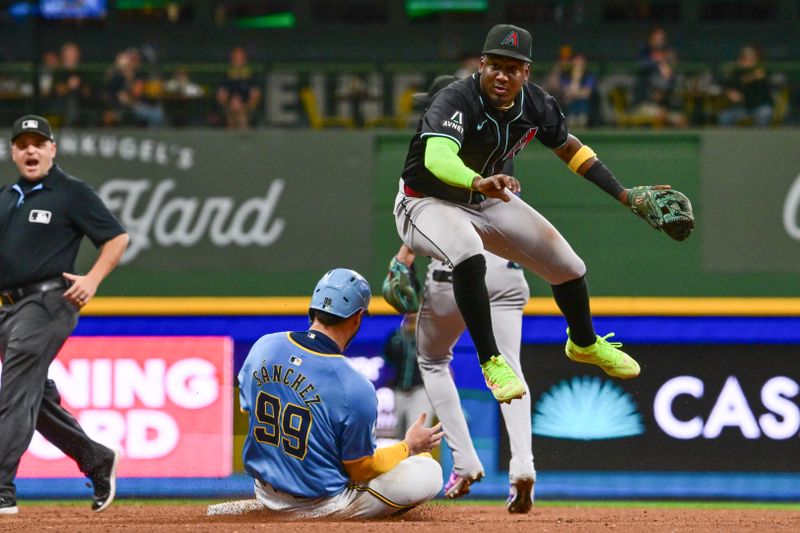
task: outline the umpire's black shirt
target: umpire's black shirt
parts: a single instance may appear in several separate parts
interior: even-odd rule
[[[418,193],[447,199],[458,188],[447,184],[436,177],[424,166],[424,156],[427,139],[433,136],[446,137],[456,142],[460,148],[459,156],[468,167],[486,177],[502,171],[504,164],[515,156],[534,138],[549,148],[558,148],[568,140],[568,130],[565,118],[556,100],[539,86],[529,82],[525,83],[510,109],[504,112],[493,109],[481,91],[479,73],[468,78],[454,82],[439,91],[425,113],[411,142],[402,176],[406,185]]]
[[[65,272],[73,272],[82,237],[86,235],[97,248],[125,231],[92,188],[80,180],[65,173],[55,163],[43,179],[33,182],[20,177],[17,183],[0,188],[0,290],[6,290],[60,276]]]

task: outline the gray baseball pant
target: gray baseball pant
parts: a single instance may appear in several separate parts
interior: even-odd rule
[[[473,444],[449,365],[453,357],[453,347],[466,327],[455,301],[451,282],[434,280],[434,273],[451,271],[443,263],[433,260],[427,272],[423,301],[418,316],[416,335],[419,365],[427,393],[445,432],[447,441],[453,453],[454,471],[461,476],[484,470]],[[486,253],[487,268],[486,281],[490,299],[493,326],[500,351],[516,374],[525,382],[520,363],[522,311],[529,298],[529,289],[521,269],[508,268],[508,261],[492,254]],[[509,438],[512,457],[508,473],[512,481],[519,478],[535,478],[532,449],[531,426],[531,400],[529,392],[522,398],[500,406]]]

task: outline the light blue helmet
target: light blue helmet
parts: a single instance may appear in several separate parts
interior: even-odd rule
[[[318,310],[347,319],[359,310],[367,310],[371,299],[371,293],[369,285],[365,278],[353,270],[342,268],[337,268],[326,273],[317,284],[313,293],[309,310]]]

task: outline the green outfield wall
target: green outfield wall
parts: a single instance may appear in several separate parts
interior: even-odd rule
[[[234,133],[211,130],[84,130],[58,133],[58,162],[67,170],[92,184],[133,235],[122,266],[103,285],[104,296],[305,296],[324,270],[344,265],[362,271],[377,290],[390,257],[399,245],[391,210],[411,132],[268,130]],[[516,173],[523,185],[522,196],[557,226],[586,262],[593,296],[747,296],[800,297],[800,130],[738,130],[690,132],[586,132],[580,136],[627,185],[670,183],[692,198],[699,226],[690,239],[680,244],[653,230],[591,184],[573,174],[550,151],[534,143],[517,157]],[[13,180],[15,172],[4,140],[0,149],[6,183]],[[548,286],[531,276],[533,296],[548,296]],[[79,264],[86,269],[92,252],[83,249]]]

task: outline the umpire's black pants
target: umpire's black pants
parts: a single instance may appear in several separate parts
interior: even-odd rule
[[[29,445],[35,429],[67,455],[76,461],[81,471],[88,476],[98,471],[113,455],[113,451],[89,438],[72,415],[61,406],[59,394],[54,382],[46,378],[49,366],[78,322],[78,310],[63,298],[61,289],[28,296],[13,304],[0,306],[0,359],[3,363],[0,381],[0,497],[16,499],[14,480],[21,457]]]

